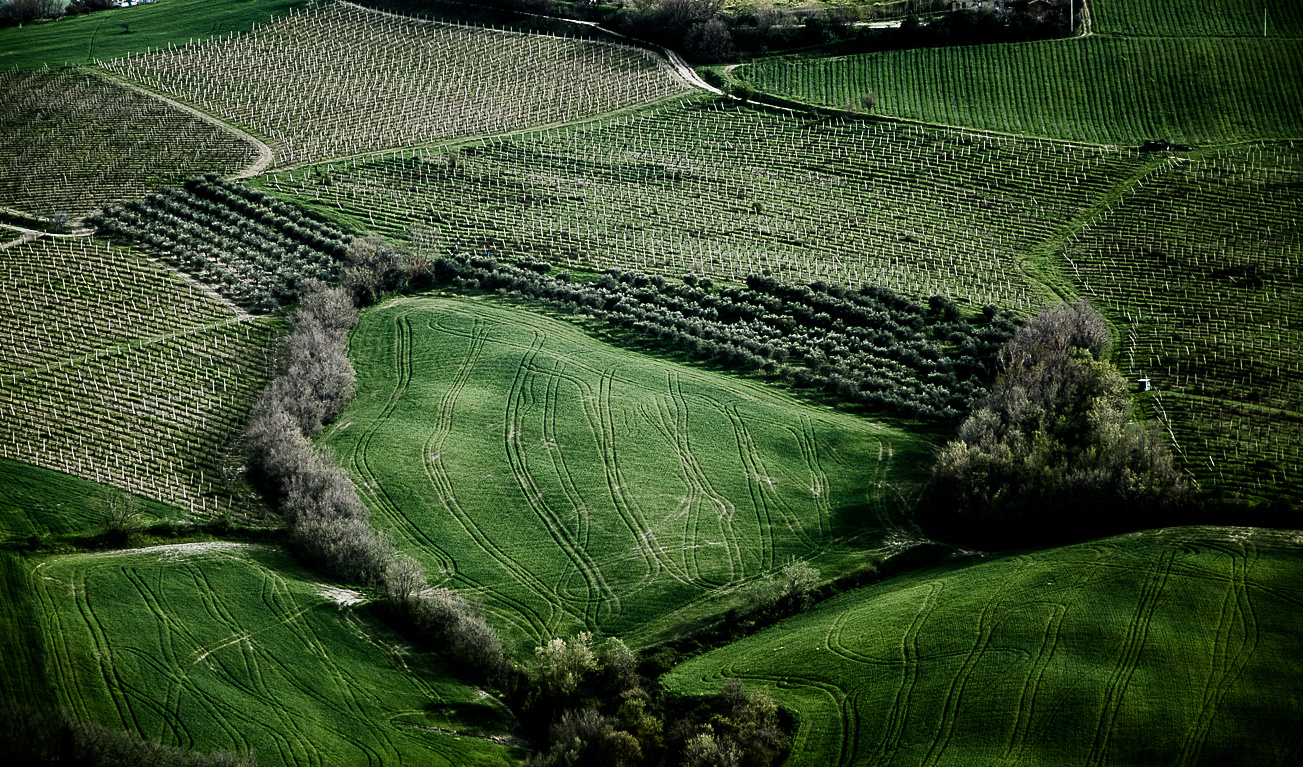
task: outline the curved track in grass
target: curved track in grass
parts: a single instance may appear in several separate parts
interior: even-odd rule
[[[351,339],[359,393],[325,438],[354,476],[379,523],[424,564],[433,578],[482,598],[495,623],[526,642],[586,630],[623,634],[636,643],[652,622],[663,635],[740,604],[736,588],[796,559],[809,560],[828,577],[853,569],[905,523],[891,493],[914,483],[929,458],[921,439],[868,420],[798,402],[759,385],[605,345],[571,325],[530,312],[472,300],[402,299],[366,313]]]
[[[777,702],[798,714],[800,725],[788,765],[994,765],[1287,764],[1303,758],[1303,704],[1296,692],[1303,683],[1303,567],[1299,557],[1303,534],[1247,528],[1171,528],[916,572],[846,594],[761,633],[687,662],[662,680],[671,691],[692,694],[712,693],[724,679],[738,678],[769,690]]]

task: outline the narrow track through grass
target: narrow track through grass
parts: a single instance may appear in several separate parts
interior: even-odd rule
[[[568,324],[477,300],[401,299],[368,311],[351,338],[352,355],[359,372],[357,396],[324,437],[351,471],[379,521],[444,584],[475,593],[510,637],[532,641],[588,630],[626,635],[680,631],[694,620],[741,605],[737,587],[795,559],[809,560],[830,578],[854,566],[849,551],[865,557],[905,523],[905,506],[928,460],[927,446],[905,432],[824,408],[810,407],[756,385],[606,346]]]
[[[261,546],[213,543],[55,557],[41,562],[32,574],[43,615],[48,670],[59,702],[78,716],[140,733],[147,739],[201,751],[254,749],[259,765],[359,764],[438,765],[502,764],[514,756],[511,748],[485,738],[503,736],[505,709],[476,689],[458,681],[428,653],[414,650],[353,601],[360,595],[318,582],[279,550]]]

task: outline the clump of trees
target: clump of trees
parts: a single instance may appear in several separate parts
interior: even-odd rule
[[[532,661],[522,670],[527,684],[522,686],[516,700],[535,741],[543,744],[530,763],[536,767],[671,765],[706,767],[710,765],[751,765],[763,767],[779,763],[790,747],[790,740],[776,704],[763,692],[749,693],[736,679],[725,683],[715,697],[701,701],[670,699],[640,676],[638,655],[615,637],[596,645],[591,634],[582,633],[570,639],[556,638],[536,648]]]
[[[500,638],[475,607],[450,590],[430,587],[418,562],[396,551],[387,538],[370,528],[368,509],[361,501],[346,471],[336,465],[332,454],[310,442],[340,412],[355,388],[355,374],[347,354],[347,334],[359,317],[352,292],[309,280],[287,340],[284,372],[265,389],[253,411],[247,431],[249,459],[274,486],[294,546],[305,559],[339,579],[376,588],[399,616],[411,622],[430,641],[446,648],[468,675],[490,680],[499,676],[508,668]],[[357,285],[361,291],[370,291],[374,285],[364,280]],[[359,250],[374,251],[375,243],[364,244]]]
[[[992,389],[961,425],[957,438],[942,448],[934,468],[936,510],[968,533],[991,541],[1020,542],[1078,536],[1160,519],[1166,511],[1186,498],[1190,489],[1175,467],[1161,435],[1148,425],[1131,420],[1131,403],[1125,380],[1105,358],[1111,338],[1103,318],[1085,302],[1046,308],[1015,334],[1000,354],[1001,372]]]

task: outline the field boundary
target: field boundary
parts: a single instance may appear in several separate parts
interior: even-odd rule
[[[77,71],[96,76],[105,81],[159,101],[229,133],[253,145],[258,154],[258,158],[254,163],[229,178],[234,179],[250,178],[260,174],[270,167],[275,158],[273,150],[264,142],[253,135],[209,113],[165,95],[155,92],[135,83],[112,74],[98,67],[86,66],[76,68]]]

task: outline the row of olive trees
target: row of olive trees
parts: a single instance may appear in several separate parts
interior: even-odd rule
[[[355,374],[347,354],[347,334],[359,318],[352,291],[346,288],[330,288],[318,281],[310,281],[291,323],[284,370],[262,394],[247,428],[249,458],[275,486],[294,547],[308,560],[338,578],[376,588],[399,614],[405,616],[432,641],[443,645],[470,674],[493,679],[507,668],[500,637],[464,599],[449,590],[430,587],[418,562],[395,550],[387,538],[370,528],[369,511],[360,499],[346,471],[336,465],[329,451],[310,442],[340,412],[355,389]],[[372,284],[364,279],[354,287],[369,292]]]

